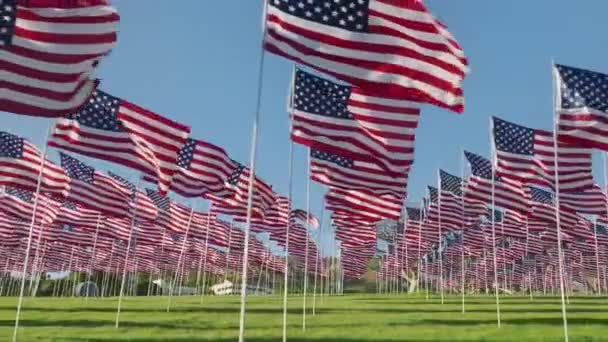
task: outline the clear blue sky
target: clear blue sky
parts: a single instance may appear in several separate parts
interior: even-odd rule
[[[410,201],[419,201],[428,184],[435,184],[438,166],[458,175],[461,167],[460,153],[463,148],[489,156],[489,116],[494,115],[533,127],[550,129],[552,124],[551,61],[608,72],[608,46],[604,37],[608,29],[608,1],[536,0],[532,1],[444,0],[426,0],[427,6],[449,26],[469,57],[471,72],[465,83],[466,108],[463,116],[430,107],[424,109],[416,143],[416,159],[409,186]],[[262,0],[211,1],[203,0],[181,0],[170,6],[158,0],[137,1],[113,0],[121,15],[119,42],[111,56],[104,60],[98,74],[102,81],[101,89],[192,126],[193,136],[222,146],[238,161],[248,162],[260,46]],[[284,195],[287,191],[288,122],[285,108],[291,63],[267,54],[264,84],[258,166],[259,174]],[[0,127],[30,139],[40,146],[46,135],[47,120],[4,114],[0,116]],[[295,203],[303,207],[305,198],[306,152],[303,147],[296,147]],[[320,212],[322,188],[313,185],[312,207],[315,212]],[[137,173],[94,161],[99,168],[118,170],[133,179]],[[51,150],[51,157],[56,160],[56,152]]]

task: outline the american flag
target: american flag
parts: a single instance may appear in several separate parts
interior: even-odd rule
[[[570,208],[579,213],[595,215],[606,215],[608,204],[608,198],[599,185],[595,184],[594,186],[584,191],[578,192],[564,192],[560,193],[560,205]]]
[[[179,151],[186,142],[190,128],[173,121],[121,99],[97,90],[88,101],[87,105],[76,112],[58,120],[48,145],[96,158],[113,162],[130,167],[158,178],[160,193],[166,193],[170,188],[174,175],[178,170],[177,164]]]
[[[31,191],[10,187],[4,187],[4,192],[0,192],[0,211],[3,211],[19,219],[31,222],[34,209],[36,194]],[[36,213],[34,221],[36,225],[47,225],[52,223],[55,219],[59,210],[60,204],[55,200],[38,193],[38,203],[36,207]]]
[[[178,170],[174,176],[171,186],[171,190],[185,197],[200,197],[209,193],[221,196],[226,182],[236,167],[235,163],[230,159],[224,149],[209,143],[199,140],[188,138],[186,142],[180,149],[177,162]],[[157,178],[153,176],[144,176],[145,181],[157,182]]]
[[[285,231],[287,226],[290,221],[290,202],[287,197],[279,195],[273,205],[264,213],[264,217],[251,217],[251,229],[255,232],[269,232],[270,234],[281,233]],[[246,216],[240,215],[234,217],[234,221],[243,223],[246,222]]]
[[[387,195],[379,196],[368,191],[347,190],[336,188],[331,188],[326,195],[327,210],[341,210],[351,212],[353,216],[365,217],[368,221],[376,221],[384,219],[391,219],[398,220],[400,217],[403,198],[399,198],[393,195]]]
[[[124,178],[112,172],[108,172],[108,175],[118,182],[115,184],[119,187],[123,187],[123,192],[130,194],[131,199],[130,204],[132,214],[135,214],[138,221],[153,221],[157,218],[158,214],[157,208],[150,198],[141,190],[136,187],[136,185]]]
[[[146,195],[150,198],[157,208],[158,214],[157,224],[161,227],[169,231],[183,233],[190,229],[195,222],[195,213],[193,209],[178,203],[163,195],[159,192],[150,189],[146,189]],[[192,220],[190,219],[192,215]]]
[[[235,167],[225,184],[225,188],[220,195],[209,193],[204,196],[213,202],[214,208],[218,213],[229,215],[246,217],[248,196],[249,180],[251,172],[250,169],[233,160]],[[253,215],[259,217],[263,217],[265,212],[276,202],[276,195],[273,191],[271,186],[257,176],[254,177],[252,211]]]
[[[470,165],[472,174],[467,181],[465,191],[465,198],[469,198],[481,201],[489,204],[492,200],[492,176],[493,168],[490,160],[471,152],[465,151],[465,157]],[[525,213],[529,211],[527,195],[521,183],[507,178],[504,179],[495,175],[494,180],[494,195],[495,205],[506,209],[510,209],[518,212]]]
[[[94,232],[96,230],[98,223],[102,222],[106,219],[98,211],[91,210],[68,201],[64,201],[61,206],[54,222],[57,225],[70,225]]]
[[[42,158],[46,158],[35,146],[24,138],[5,132],[0,132],[0,185],[5,185],[35,191],[37,186]],[[69,179],[61,168],[50,161],[46,159],[44,165],[42,172],[41,186],[40,191],[47,193],[51,193],[65,197],[69,190]]]
[[[391,194],[398,196],[404,197],[407,185],[407,174],[398,175],[394,177],[386,173],[383,169],[373,162],[362,161],[323,151],[311,149],[310,154],[311,179],[327,186],[346,189],[363,190],[371,191],[380,195]]]
[[[551,192],[535,187],[528,187],[531,201],[530,200],[531,213],[528,220],[537,220],[552,223],[556,222],[556,216],[554,200],[554,196]],[[565,227],[576,225],[580,218],[573,210],[560,204],[560,226]]]
[[[608,151],[608,130],[605,123],[608,119],[608,75],[592,71],[561,65],[554,65],[554,72],[558,85],[556,109],[558,128],[558,135],[560,140],[580,146]]]
[[[70,192],[67,198],[69,201],[80,204],[89,209],[101,212],[105,215],[112,216],[127,216],[129,213],[129,206],[130,194],[121,187],[117,185],[114,179],[105,175],[75,158],[64,153],[60,153],[61,165],[66,173],[70,178]]]
[[[433,17],[420,1],[366,0],[311,0],[307,1],[293,0],[270,0],[266,20],[265,49],[273,53],[332,75],[342,80],[364,88],[377,90],[385,94],[391,94],[397,98],[409,98],[415,96],[429,103],[460,112],[465,108],[461,84],[468,70],[464,53],[446,27]]]
[[[102,57],[108,54],[116,42],[119,17],[117,11],[104,0],[80,1],[43,1],[4,0],[0,9],[0,67],[3,72],[0,81],[0,111],[37,116],[56,117],[68,114],[82,106],[96,87],[96,81],[89,79]]]
[[[413,160],[415,133],[419,118],[419,104],[411,101],[391,100],[368,94],[359,89],[329,81],[302,70],[296,70],[291,95],[293,121],[291,136],[295,142],[320,150],[337,154],[359,160],[374,162],[392,174],[399,176],[406,174]]]
[[[292,219],[297,219],[310,225],[310,228],[315,229],[319,228],[320,224],[319,220],[318,219],[314,214],[306,212],[306,210],[300,209],[293,209],[290,215]]]
[[[529,128],[502,120],[498,118],[493,118],[493,133],[497,156],[497,175],[527,183],[554,188],[555,184],[555,152],[553,134],[547,131]],[[560,142],[558,146],[558,172],[560,191],[579,191],[593,186],[591,149],[581,147]]]

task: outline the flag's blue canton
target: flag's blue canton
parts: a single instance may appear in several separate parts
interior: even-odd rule
[[[493,129],[495,145],[497,150],[509,153],[524,155],[534,155],[534,130],[529,128],[511,123],[494,117],[493,119],[494,125]]]
[[[147,195],[158,208],[164,211],[165,211],[169,210],[170,204],[170,200],[168,197],[160,195],[159,193],[155,191],[150,189],[146,189],[146,191]]]
[[[23,157],[24,143],[24,139],[9,133],[5,132],[0,132],[0,158],[13,158],[18,159]]]
[[[131,182],[116,174],[112,172],[108,172],[108,175],[112,178],[116,180],[120,183],[130,191],[133,196],[137,190],[136,185]]]
[[[542,189],[534,187],[529,187],[532,201],[540,203],[548,204],[552,205],[553,203],[553,197],[551,193]]]
[[[350,87],[338,84],[316,76],[298,69],[296,72],[293,99],[293,105],[295,109],[307,113],[331,117],[335,119],[340,119],[353,120],[353,116],[348,110],[348,100],[350,96]]]
[[[408,220],[415,221],[421,221],[422,219],[422,213],[421,209],[417,208],[408,207],[406,208]]]
[[[345,168],[354,168],[354,162],[353,160],[339,155],[317,150],[311,150],[311,156],[312,158],[330,162],[338,165]]]
[[[182,168],[186,169],[190,169],[191,164],[193,159],[194,153],[196,146],[196,142],[194,139],[188,138],[186,142],[179,151],[177,165]]]
[[[5,0],[0,2],[0,49],[8,47],[12,42],[16,21],[16,15],[17,11],[16,0]]]
[[[231,160],[235,167],[231,174],[227,180],[227,183],[234,186],[237,185],[240,179],[241,175],[245,169],[245,166],[233,160]]]
[[[62,207],[75,211],[78,209],[76,205],[72,202],[68,201],[64,201],[62,205]]]
[[[30,203],[33,203],[33,199],[34,195],[33,192],[12,187],[5,187],[5,192],[8,194]]]
[[[428,186],[429,193],[430,199],[432,203],[437,203],[438,201],[438,189],[434,187],[430,186]]]
[[[78,121],[81,125],[101,130],[118,132],[122,131],[121,124],[117,117],[120,105],[120,101],[119,99],[97,89],[90,98],[86,105],[81,109],[78,112],[68,115],[68,118]]]
[[[368,27],[368,16],[369,0],[269,0],[270,4],[284,12],[294,16],[321,24],[340,28],[357,32],[365,32]]]
[[[440,169],[440,182],[442,191],[447,191],[452,193],[458,196],[462,196],[462,180],[461,178],[448,173]]]
[[[60,228],[61,232],[73,232],[74,230],[74,226],[68,223],[63,223]]]
[[[94,177],[95,169],[85,164],[78,160],[63,153],[60,153],[61,164],[66,173],[70,178],[78,180],[85,182],[89,184],[94,184]]]
[[[494,222],[502,222],[503,218],[503,214],[502,212],[498,210],[494,210]],[[486,213],[485,216],[486,219],[491,222],[492,218],[492,210],[488,208]]]
[[[608,235],[608,229],[607,227],[602,225],[597,225],[596,223],[595,229],[596,233],[602,235]]]
[[[556,65],[560,78],[561,107],[565,109],[582,108],[594,109],[603,112],[608,112],[608,75],[586,70],[560,65]]]
[[[479,177],[487,179],[492,179],[492,164],[490,160],[476,154],[466,151],[464,152],[465,156],[470,165],[473,175]]]

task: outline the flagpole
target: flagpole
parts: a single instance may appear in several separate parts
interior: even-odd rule
[[[597,231],[598,227],[597,222],[597,217],[594,221],[594,240],[595,248],[596,264],[596,268],[597,276],[596,274],[597,287],[597,291],[598,295],[601,295],[601,286],[600,273],[599,252],[598,242],[597,235]]]
[[[115,328],[118,329],[119,328],[121,309],[124,290],[127,270],[127,265],[131,246],[133,231],[136,225],[138,208],[135,201],[135,207],[131,219],[131,225],[128,238],[127,247],[125,254],[121,284],[119,295],[115,325]],[[138,177],[137,185],[135,186],[137,190],[141,181],[141,177]]]
[[[178,259],[176,273],[172,282],[169,289],[169,296],[167,305],[166,312],[170,312],[172,301],[173,294],[176,283],[179,285],[178,280],[180,276],[183,276],[183,271],[180,275],[180,269],[183,269],[185,263],[184,259],[186,258],[184,256],[188,237],[189,233],[191,227],[194,214],[194,205],[192,205],[187,225],[185,235],[184,235],[180,252]]]
[[[318,235],[319,235],[317,248],[317,252],[315,264],[315,275],[313,292],[313,296],[312,313],[314,317],[316,314],[316,308],[317,286],[317,279],[318,277],[320,260],[322,256],[321,253],[323,234],[322,236],[325,211],[325,200],[324,197],[322,201],[321,214],[321,218],[319,224],[319,228]],[[322,292],[322,285],[321,290]],[[322,277],[321,278],[322,281]]]
[[[438,209],[438,254],[439,260],[438,258],[439,268],[439,279],[438,281],[441,299],[441,304],[444,304],[443,273],[443,260],[441,247],[442,233],[442,221],[441,198],[441,193],[442,187],[440,175],[438,169],[437,173],[438,179],[438,191],[437,195]]]
[[[247,279],[250,229],[252,212],[253,198],[253,191],[255,176],[255,172],[257,148],[257,138],[259,131],[260,114],[263,85],[263,81],[265,52],[264,48],[261,46],[259,62],[257,86],[257,96],[252,132],[250,158],[250,173],[248,191],[247,210],[245,230],[245,236],[242,265],[241,293],[239,327],[239,342],[244,342],[246,300],[247,296]],[[265,0],[263,6],[262,20],[264,20],[262,35],[262,45],[265,38],[266,32],[265,18],[268,2]]]
[[[309,246],[310,238],[309,234],[310,210],[310,203],[311,163],[311,150],[312,149],[308,148],[307,164],[308,164],[307,172],[306,191],[306,217],[307,219],[305,223],[306,231],[305,255],[304,276],[303,297],[303,301],[302,330],[306,332],[306,311],[308,283],[308,270]]]
[[[101,223],[101,213],[98,213],[97,223],[96,224],[96,228],[93,246],[92,253],[91,261],[89,269],[89,271],[87,279],[87,288],[88,286],[88,282],[90,282],[93,270],[94,264],[94,260],[95,256],[98,237],[99,228]],[[87,291],[86,298],[87,301],[89,296],[89,291]]]
[[[496,256],[496,231],[495,212],[496,208],[495,197],[495,180],[496,165],[497,161],[495,143],[493,137],[493,124],[492,117],[490,117],[490,136],[492,160],[491,181],[492,181],[491,188],[491,218],[492,240],[491,242],[492,246],[493,261],[494,279],[494,284],[496,304],[497,320],[497,325],[500,329],[501,325],[500,300],[499,297],[498,270]]]
[[[603,168],[604,188],[602,192],[602,193],[606,194],[608,190],[608,153],[604,152],[602,152],[603,158]],[[602,284],[598,281],[598,293],[601,294],[602,292]],[[608,219],[608,201],[604,203],[606,204],[607,217]],[[606,285],[605,282],[605,276],[606,272],[604,268],[604,286]],[[596,233],[596,246],[597,244],[597,231]],[[598,271],[598,279],[599,279],[600,275]],[[599,271],[599,262],[598,264],[598,269]]]
[[[461,164],[461,192],[462,214],[462,225],[461,248],[461,273],[462,311],[463,315],[465,312],[465,196],[465,172],[464,151],[461,151],[461,156],[460,160]]]
[[[569,338],[565,298],[565,287],[563,275],[564,270],[563,267],[563,256],[562,252],[560,206],[560,195],[559,178],[558,143],[557,129],[558,129],[557,117],[555,112],[557,107],[557,102],[560,95],[560,91],[555,81],[555,77],[552,77],[553,91],[553,111],[554,109],[553,118],[554,122],[553,133],[554,158],[555,195],[555,211],[557,232],[558,254],[558,260],[560,288],[561,303],[564,334],[564,340],[568,342]],[[554,64],[552,60],[552,71],[554,71]]]
[[[28,232],[28,238],[25,253],[22,277],[21,281],[20,290],[17,307],[12,341],[15,342],[18,340],[18,331],[25,287],[25,280],[29,258],[30,251],[32,242],[32,238],[39,201],[39,198],[42,181],[43,173],[45,166],[48,147],[48,141],[51,134],[51,125],[49,124],[47,131],[47,135],[41,156],[40,168],[37,181],[32,212],[32,217]]]
[[[209,205],[209,210],[207,218],[206,227],[205,243],[204,252],[203,270],[202,291],[201,295],[200,304],[203,304],[203,301],[206,290],[206,275],[207,267],[208,253],[209,237],[210,223],[210,219],[212,212],[213,208],[213,204],[211,201]]]

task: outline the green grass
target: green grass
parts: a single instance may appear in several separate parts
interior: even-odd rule
[[[383,341],[562,341],[562,322],[558,297],[536,297],[532,302],[526,297],[502,297],[503,328],[496,328],[494,297],[467,297],[467,313],[461,314],[460,297],[448,297],[444,306],[435,298],[428,302],[423,297],[407,296],[348,295],[344,297],[325,298],[317,302],[317,315],[308,317],[308,329],[304,333],[301,328],[301,298],[291,297],[289,303],[289,341],[327,341],[332,342]],[[103,300],[26,298],[21,322],[20,341],[68,341],[72,342],[131,341],[142,342],[175,341],[182,342],[213,341],[220,342],[237,340],[239,299],[232,297],[207,297],[201,306],[197,297],[176,298],[171,313],[165,312],[167,297],[162,297],[125,298],[121,328],[114,329],[116,298]],[[577,297],[569,299],[569,323],[571,341],[608,341],[608,298]],[[246,341],[280,341],[282,325],[282,302],[280,297],[250,297],[248,301]],[[10,341],[13,329],[16,298],[0,298],[0,341]]]

